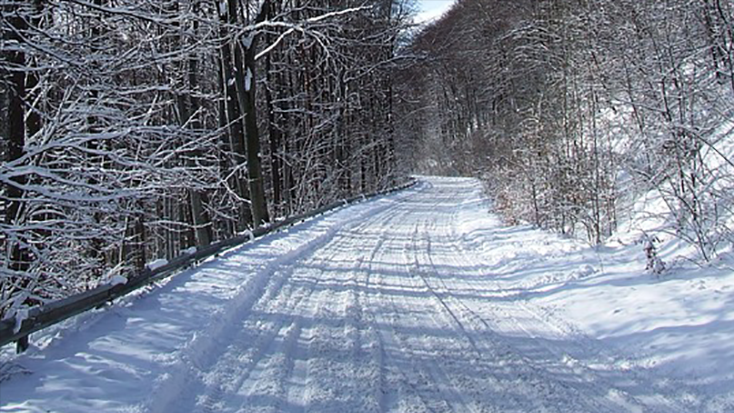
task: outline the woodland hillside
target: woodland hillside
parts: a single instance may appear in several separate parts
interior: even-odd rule
[[[612,235],[639,195],[654,192],[664,205],[662,219],[668,221],[664,230],[697,247],[700,257],[707,261],[732,242],[732,209],[734,198],[734,153],[732,147],[734,72],[734,3],[727,0],[557,0],[547,1],[459,0],[449,12],[417,34],[411,50],[425,59],[423,65],[411,67],[405,79],[412,94],[403,98],[412,123],[405,131],[422,142],[418,169],[424,172],[481,176],[496,201],[495,205],[510,222],[529,222],[543,228],[584,237],[596,245]]]
[[[250,1],[234,0],[2,0],[0,8],[0,318],[24,308],[57,299],[139,270],[154,259],[169,259],[192,247],[201,247],[275,220],[314,208],[345,197],[390,186],[408,171],[400,168],[394,124],[393,73],[401,62],[396,57],[398,35],[407,22],[408,10],[395,0],[330,0]]]

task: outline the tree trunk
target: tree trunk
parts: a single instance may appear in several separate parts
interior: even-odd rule
[[[266,71],[268,79],[268,83],[265,89],[266,104],[268,113],[270,157],[271,162],[271,181],[273,193],[273,205],[276,215],[281,205],[282,196],[281,179],[281,164],[279,151],[281,138],[281,132],[276,122],[276,109],[271,90],[276,84],[276,77],[272,75],[271,64],[271,59],[269,54],[266,61]]]
[[[247,155],[247,165],[254,225],[259,226],[269,221],[269,217],[266,203],[261,164],[259,128],[257,124],[255,63],[257,33],[249,33],[247,37],[237,43],[234,49],[235,65],[235,76],[238,101],[245,116],[245,123]],[[264,21],[269,4],[269,0],[265,0],[257,17],[255,23]],[[230,20],[237,17],[237,0],[229,0],[229,6]]]
[[[227,10],[223,10],[220,19],[222,25],[221,36],[224,40],[220,46],[220,59],[223,82],[222,91],[224,95],[229,136],[229,143],[234,156],[234,164],[237,171],[230,182],[237,194],[242,200],[249,199],[249,191],[246,180],[246,142],[241,109],[239,105],[236,85],[235,85],[232,48],[237,46],[228,40],[229,32],[225,25],[236,23],[236,15],[230,15]],[[243,230],[248,226],[252,225],[252,214],[250,202],[240,201],[239,206],[238,229]]]
[[[189,87],[191,93],[188,97],[189,105],[187,109],[185,101],[181,102],[182,118],[185,124],[189,124],[194,131],[199,131],[202,127],[198,112],[200,108],[200,104],[199,100],[195,95],[198,84],[198,59],[192,51],[188,61],[188,68],[187,72]],[[206,246],[210,244],[212,239],[211,228],[211,222],[205,210],[203,200],[205,194],[195,189],[189,189],[189,196],[192,222],[196,233],[197,246]],[[196,149],[191,152],[191,159],[188,161],[192,167],[201,154],[199,150]],[[198,27],[198,23],[194,20],[192,31],[196,34]],[[198,13],[198,3],[193,4],[194,13]]]
[[[25,70],[26,60],[25,53],[20,49],[13,51],[7,52],[8,70],[5,74],[6,82],[8,86],[8,114],[7,157],[6,161],[10,162],[21,158],[24,153],[26,130],[25,118],[26,98],[26,74]],[[21,218],[23,207],[23,189],[20,187],[26,183],[26,179],[23,175],[12,178],[13,184],[5,184],[5,196],[7,200],[5,211],[5,222],[9,225],[18,225]],[[6,7],[12,10],[8,15],[7,20],[12,29],[4,32],[4,38],[22,44],[22,39],[20,35],[28,29],[26,21],[17,10],[21,5],[12,3]],[[19,240],[8,240],[9,267],[13,270],[21,272],[27,270],[29,265],[29,258],[20,244]]]

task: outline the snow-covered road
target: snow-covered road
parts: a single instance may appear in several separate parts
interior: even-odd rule
[[[582,280],[598,271],[594,256],[581,252],[579,244],[526,228],[507,227],[490,214],[477,180],[455,178],[425,178],[412,189],[342,209],[230,251],[154,289],[105,310],[84,315],[58,329],[28,353],[6,364],[5,370],[15,372],[0,387],[0,411],[5,412],[419,412],[685,412],[705,409],[695,388],[640,365],[627,350],[588,336],[577,325],[530,298],[549,293],[549,286]]]

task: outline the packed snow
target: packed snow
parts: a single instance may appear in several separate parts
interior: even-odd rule
[[[156,270],[165,266],[169,264],[168,260],[161,258],[162,259],[157,259],[147,264],[146,263],[146,267],[152,271]]]
[[[529,412],[724,412],[734,410],[734,269],[724,259],[704,268],[682,261],[658,275],[648,272],[643,244],[619,241],[599,249],[526,226],[506,226],[490,209],[479,182],[473,179],[425,177],[412,189],[349,206],[240,246],[110,307],[85,314],[32,336],[32,349],[17,357],[8,346],[0,355],[0,412]],[[660,250],[662,261],[673,262],[675,250]]]
[[[125,276],[119,275],[114,275],[108,279],[106,283],[108,285],[114,286],[127,284],[128,280]]]

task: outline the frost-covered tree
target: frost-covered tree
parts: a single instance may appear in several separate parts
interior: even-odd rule
[[[725,127],[731,115],[731,1],[622,1],[610,0],[507,2],[492,0],[462,0],[442,19],[424,29],[413,44],[414,52],[425,57],[423,68],[411,68],[405,76],[421,86],[413,94],[408,112],[420,116],[427,152],[422,158],[429,167],[454,173],[484,176],[496,197],[496,206],[512,221],[523,220],[566,233],[584,233],[594,244],[603,241],[617,226],[620,203],[628,203],[635,194],[657,189],[669,206],[672,232],[697,246],[706,260],[719,245],[733,238],[728,223],[731,212],[732,164],[716,143],[729,134]]]
[[[8,0],[0,3],[0,157],[0,215],[0,317],[90,288],[117,274],[130,275],[155,258],[173,258],[183,250],[220,240],[278,217],[307,210],[350,194],[384,187],[395,181],[391,108],[392,82],[389,72],[395,52],[397,36],[405,22],[400,1],[373,1],[167,0],[113,0],[64,1]]]

